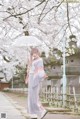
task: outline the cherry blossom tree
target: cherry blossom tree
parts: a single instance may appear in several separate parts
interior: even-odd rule
[[[3,56],[3,59],[7,60],[16,61],[15,55],[12,55],[12,58],[10,58],[11,54],[9,53],[10,51],[9,47],[8,49],[7,49],[3,47],[8,45],[11,46],[11,43],[15,41],[15,39],[22,36],[23,35],[27,36],[31,35],[35,36],[41,40],[42,41],[43,41],[47,48],[48,47],[50,49],[54,47],[61,49],[62,47],[63,38],[67,37],[67,41],[65,42],[69,42],[69,36],[74,35],[76,36],[76,39],[79,43],[80,35],[80,12],[79,14],[80,8],[80,4],[79,2],[75,3],[70,3],[69,0],[0,0],[0,50],[2,54],[5,54],[5,50],[6,52],[7,57],[4,57],[6,55],[1,55]],[[12,54],[14,54],[13,52]]]

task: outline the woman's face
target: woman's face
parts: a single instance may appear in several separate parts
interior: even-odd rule
[[[36,53],[35,53],[32,55],[32,59],[36,59],[40,56]]]

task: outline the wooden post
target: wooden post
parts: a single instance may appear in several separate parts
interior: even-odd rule
[[[78,110],[77,101],[75,92],[75,88],[73,86],[73,91],[75,104],[74,110]]]
[[[59,104],[58,94],[59,90],[58,92],[58,87],[56,87],[56,95],[57,103],[57,107]]]

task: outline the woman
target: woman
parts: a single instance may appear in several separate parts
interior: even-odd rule
[[[35,114],[42,119],[45,115],[47,112],[41,104],[39,100],[39,97],[40,85],[43,80],[43,79],[47,77],[44,70],[43,61],[41,57],[40,58],[40,53],[38,49],[34,48],[33,48],[31,52],[31,56],[30,60],[28,64],[27,77],[26,82],[28,82],[28,113],[31,114]]]

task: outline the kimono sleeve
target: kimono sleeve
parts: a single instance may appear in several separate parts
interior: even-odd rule
[[[41,59],[38,63],[38,67],[39,71],[38,69],[38,75],[39,79],[44,79],[44,78],[46,74],[44,70],[43,60]]]

